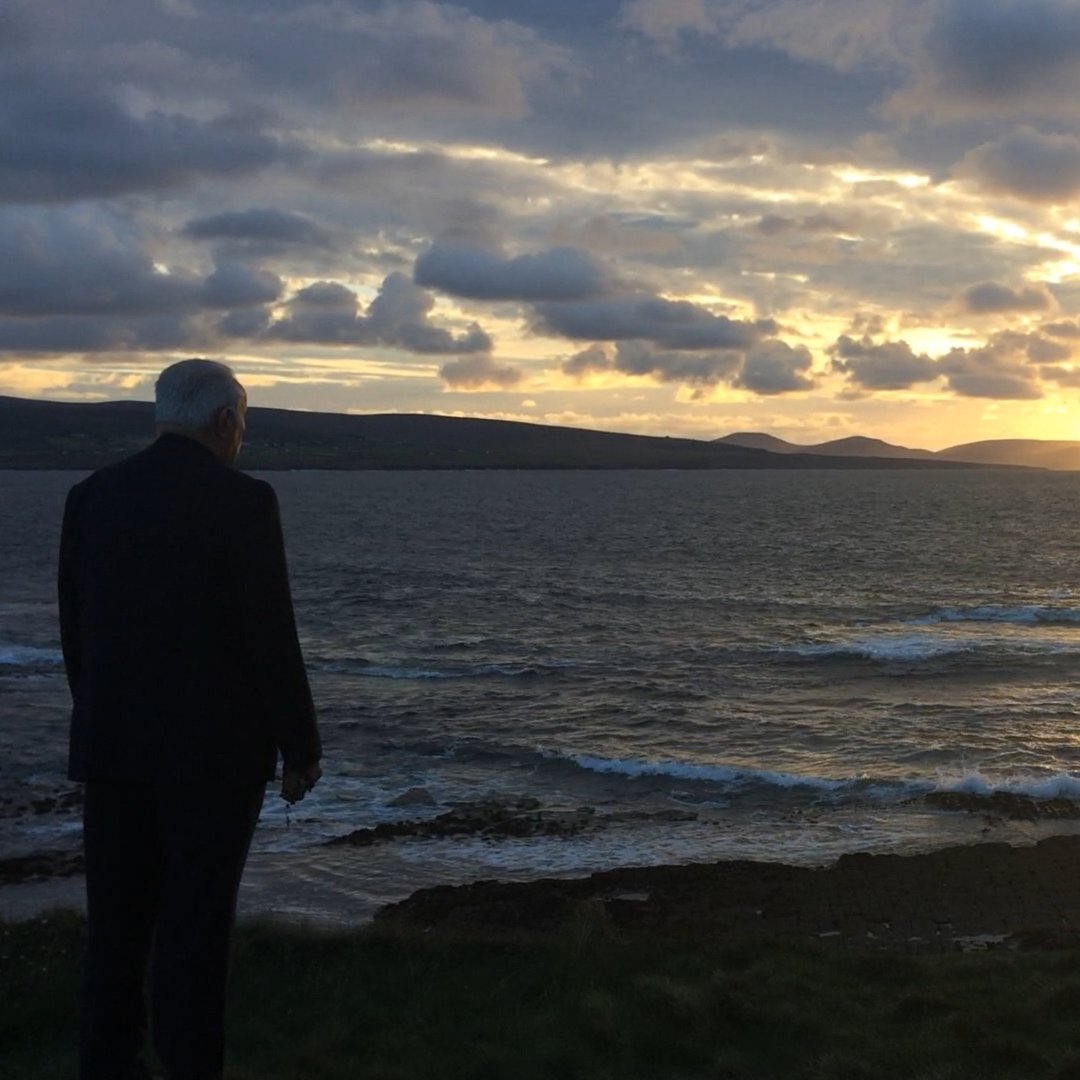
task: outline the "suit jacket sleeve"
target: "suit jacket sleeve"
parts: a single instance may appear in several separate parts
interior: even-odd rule
[[[78,486],[69,491],[65,505],[61,535],[58,574],[58,596],[61,645],[69,687],[74,692],[81,661],[81,647],[76,573],[76,551],[78,531]]]
[[[234,569],[239,588],[245,648],[251,665],[261,706],[266,710],[273,734],[287,767],[302,771],[320,760],[321,748],[311,694],[296,631],[278,504],[273,488],[262,481],[251,487],[240,530],[243,540]]]

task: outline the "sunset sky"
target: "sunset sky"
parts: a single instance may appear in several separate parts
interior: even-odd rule
[[[979,438],[1080,438],[1080,2],[1062,0],[465,0],[459,3],[350,0],[0,0],[0,394],[68,400],[151,399],[154,374],[172,360],[199,354],[233,362],[255,405],[356,412],[423,411],[708,438],[736,430],[767,431],[799,443],[862,433],[933,449]]]

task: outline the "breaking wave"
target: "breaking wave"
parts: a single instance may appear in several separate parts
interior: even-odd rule
[[[63,665],[63,653],[58,649],[53,649],[0,643],[0,665],[7,666],[34,667]]]
[[[1080,608],[1059,608],[1042,605],[1006,605],[988,604],[969,607],[952,606],[942,608],[932,614],[911,620],[916,625],[929,625],[945,623],[1003,623],[1026,626],[1035,625],[1080,625]]]

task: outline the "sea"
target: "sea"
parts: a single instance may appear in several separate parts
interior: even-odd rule
[[[325,745],[324,777],[314,792],[291,810],[269,788],[242,888],[242,910],[330,924],[363,924],[379,906],[431,885],[580,875],[612,867],[740,859],[824,866],[849,853],[915,853],[966,842],[1032,843],[1050,833],[1079,831],[1074,817],[1018,818],[999,813],[995,795],[1080,802],[1080,474],[1027,471],[913,470],[283,472],[262,474],[279,492],[298,623]],[[82,473],[0,471],[0,779],[9,810],[0,816],[0,858],[77,850],[80,816],[63,796],[69,700],[59,650],[54,578],[63,496]],[[55,903],[80,903],[81,880],[68,877],[0,887],[0,915],[21,916]],[[482,825],[443,834],[418,824],[478,807],[567,827],[508,832]],[[940,804],[943,791],[985,800],[986,812]],[[390,825],[363,846],[329,841]]]

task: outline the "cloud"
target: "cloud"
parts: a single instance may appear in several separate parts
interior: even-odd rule
[[[954,170],[958,177],[971,179],[983,189],[992,193],[1011,195],[1034,202],[1058,204],[1070,201],[1080,192],[1080,138],[1070,135],[1045,135],[1026,125],[1011,134],[994,142],[984,144],[968,152]]]
[[[925,354],[916,354],[906,341],[897,341],[874,344],[868,336],[858,341],[844,334],[830,349],[833,370],[843,373],[854,384],[866,390],[905,390],[919,383],[932,381],[940,374],[936,362]]]
[[[743,358],[738,351],[674,351],[656,350],[646,343],[639,341],[624,341],[617,344],[612,367],[623,374],[651,376],[663,382],[674,382],[697,386],[709,386],[734,377],[739,371]]]
[[[378,294],[371,302],[365,315],[359,314],[359,299],[353,291],[336,282],[317,282],[297,292],[287,304],[288,313],[268,326],[264,334],[268,339],[329,345],[381,345],[423,354],[465,354],[491,351],[492,339],[474,322],[465,333],[458,336],[428,321],[435,301],[399,271],[385,277]]]
[[[586,300],[604,295],[608,289],[608,276],[603,266],[587,253],[575,247],[558,247],[544,252],[507,258],[485,249],[449,244],[435,244],[416,260],[414,278],[417,284],[439,289],[452,295],[474,299],[540,301]]]
[[[1053,323],[1043,324],[1040,328],[1042,332],[1052,336],[1071,340],[1076,339],[1080,339],[1080,323],[1073,321],[1063,321]]]
[[[1033,400],[1042,396],[1037,368],[1031,363],[1031,343],[1027,335],[1006,332],[992,337],[984,347],[970,349],[953,349],[939,360],[939,367],[951,389],[960,396],[1004,400]]]
[[[162,273],[139,236],[123,219],[105,212],[48,210],[19,212],[11,209],[0,212],[0,315],[28,318],[56,315],[137,315],[192,311],[198,306],[202,285],[196,275],[181,271]]]
[[[1016,312],[1033,312],[1051,310],[1056,306],[1053,296],[1043,284],[1014,289],[992,282],[984,282],[965,289],[957,299],[963,310],[976,315]]]
[[[604,300],[537,304],[540,329],[571,339],[602,341],[643,340],[665,348],[679,350],[722,349],[747,349],[777,330],[776,322],[767,319],[749,323],[714,314],[699,305],[686,301],[675,301],[649,296],[630,296]]]
[[[663,45],[673,46],[681,35],[689,31],[704,33],[712,32],[716,26],[716,20],[706,9],[704,0],[627,0],[622,9],[619,22],[623,27],[639,33]]]
[[[74,86],[60,75],[52,79],[17,68],[0,81],[0,202],[43,203],[181,188],[203,177],[236,178],[296,156],[296,149],[272,134],[262,113],[225,113],[206,121],[174,112],[152,111],[139,116],[126,109],[111,92],[96,86]]]
[[[620,24],[670,50],[694,35],[719,37],[729,48],[748,47],[765,48],[784,53],[796,60],[807,61],[845,71],[896,62],[899,51],[910,36],[911,25],[919,21],[918,7],[900,0],[716,0],[627,0],[622,9]]]
[[[528,113],[529,85],[563,62],[561,52],[530,29],[513,21],[478,18],[461,5],[413,0],[394,0],[361,5],[283,3],[256,20],[251,42],[232,44],[271,86],[284,80],[296,92],[319,97],[335,106],[372,115],[498,117],[518,118]]]
[[[488,355],[477,355],[460,358],[444,364],[440,369],[440,375],[449,388],[463,390],[509,389],[517,385],[522,381],[523,373],[520,369],[508,364],[500,364]]]
[[[562,373],[581,379],[591,373],[614,372],[636,376],[648,376],[664,383],[678,383],[698,388],[723,384],[752,391],[763,396],[810,389],[814,384],[808,374],[812,365],[812,356],[804,346],[793,347],[776,339],[763,342],[746,352],[735,350],[703,351],[677,351],[657,350],[644,341],[623,341],[614,346],[596,344],[566,359],[561,365]]]
[[[1080,7],[1072,0],[944,0],[938,5],[911,83],[889,101],[889,112],[906,116],[919,115],[935,123],[966,116],[1031,114],[1037,111],[1055,115],[1076,113],[1075,95],[1080,85]]]
[[[174,351],[212,351],[204,348],[209,339],[196,320],[187,315],[164,314],[119,317],[109,316],[67,316],[59,315],[38,319],[29,319],[0,316],[0,351],[9,353],[78,354]]]
[[[592,372],[601,372],[614,370],[613,356],[610,347],[598,344],[594,344],[564,360],[560,366],[561,371],[565,374],[575,378],[582,379]]]
[[[752,391],[760,395],[772,395],[811,389],[816,385],[808,375],[812,365],[811,352],[804,346],[793,347],[783,341],[771,340],[762,343],[751,350],[746,356],[735,385]]]
[[[269,208],[227,212],[192,220],[186,223],[182,230],[183,235],[199,240],[220,240],[289,246],[332,247],[331,239],[326,231],[308,217],[300,214]]]
[[[795,59],[829,66],[843,72],[852,72],[867,68],[890,68],[896,65],[922,21],[919,5],[902,0],[742,0],[715,6],[726,18],[722,24],[725,39],[730,45],[757,46],[781,51]]]
[[[200,297],[203,306],[211,308],[242,308],[271,303],[279,298],[283,289],[283,284],[276,274],[266,270],[254,269],[242,263],[228,261],[219,263],[212,274],[207,277],[202,286]]]

